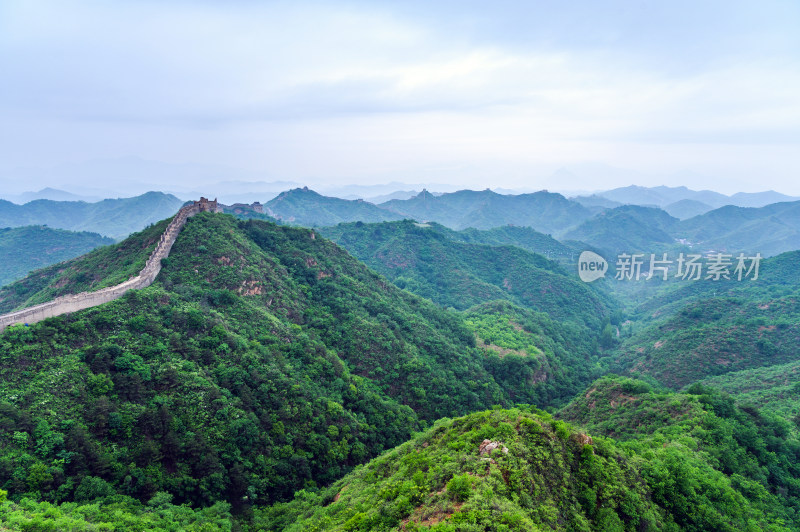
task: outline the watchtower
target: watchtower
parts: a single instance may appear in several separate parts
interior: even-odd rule
[[[221,210],[218,205],[217,199],[209,200],[205,197],[201,197],[199,201],[194,201],[194,205],[198,208],[198,212],[210,212],[214,213],[221,212]]]

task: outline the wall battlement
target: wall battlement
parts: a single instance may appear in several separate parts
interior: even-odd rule
[[[6,314],[0,316],[0,331],[11,325],[24,323],[29,324],[38,322],[48,318],[89,308],[103,304],[121,297],[127,290],[144,288],[153,283],[161,268],[161,259],[167,257],[177,237],[188,218],[200,212],[218,212],[217,200],[210,201],[205,198],[201,199],[181,208],[167,227],[143,268],[137,276],[117,285],[101,289],[97,291],[64,295],[51,301]]]

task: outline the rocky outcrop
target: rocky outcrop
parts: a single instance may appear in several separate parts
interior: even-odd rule
[[[479,454],[482,455],[487,454],[491,455],[492,451],[497,449],[501,449],[503,453],[508,453],[509,451],[507,447],[498,441],[492,441],[488,439],[484,439],[479,448]]]

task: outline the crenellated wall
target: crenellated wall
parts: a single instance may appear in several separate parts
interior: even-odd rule
[[[121,297],[127,290],[144,288],[153,283],[161,268],[161,260],[169,255],[172,246],[188,218],[204,210],[209,210],[204,203],[195,202],[180,209],[161,236],[159,242],[147,261],[145,266],[137,276],[117,285],[104,288],[94,292],[83,292],[78,294],[61,296],[51,301],[0,316],[0,331],[11,325],[25,323],[29,324],[38,322],[48,318],[93,307]]]

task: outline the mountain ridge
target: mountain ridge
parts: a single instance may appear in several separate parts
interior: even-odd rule
[[[175,213],[183,202],[174,196],[158,192],[149,192],[136,197],[116,199],[106,199],[93,203],[81,201],[57,201],[41,199],[18,205],[5,200],[0,200],[0,226],[15,227],[25,225],[47,225],[51,227],[76,231],[90,231],[119,240],[130,234]]]

